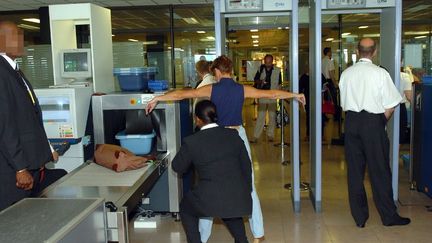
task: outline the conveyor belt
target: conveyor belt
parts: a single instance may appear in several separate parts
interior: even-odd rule
[[[56,198],[104,198],[106,202],[110,201],[119,207],[126,206],[130,209],[137,205],[142,197],[147,194],[156,181],[166,168],[167,164],[168,153],[158,154],[155,163],[149,165],[143,168],[136,170],[122,172],[118,173],[96,164],[91,161],[85,163],[58,181],[47,188],[41,193],[41,197]]]
[[[119,173],[99,165],[95,163],[91,163],[75,173],[65,181],[58,186],[62,186],[121,186],[133,186],[138,180],[149,168],[149,166],[146,166],[141,169],[121,172]]]

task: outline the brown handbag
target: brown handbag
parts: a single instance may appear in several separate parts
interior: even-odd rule
[[[147,156],[143,157],[134,155],[133,153],[126,149],[116,145],[106,144],[97,145],[96,150],[94,154],[94,162],[100,165],[113,170],[119,172],[138,169],[146,166],[149,160],[153,160],[156,158],[153,156]]]

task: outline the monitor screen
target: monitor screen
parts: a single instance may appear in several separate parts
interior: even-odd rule
[[[65,123],[70,122],[70,117],[71,110],[70,103],[70,98],[66,96],[61,96],[45,97],[43,96],[38,98],[42,112],[43,122],[48,123]]]
[[[89,54],[86,52],[65,52],[63,54],[64,68],[64,72],[85,72],[89,71],[88,59],[87,55]]]

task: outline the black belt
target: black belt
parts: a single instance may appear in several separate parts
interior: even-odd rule
[[[349,113],[360,114],[360,113],[367,114],[376,115],[380,115],[380,116],[384,114],[385,113],[377,113],[379,114],[369,112],[364,110],[359,111],[361,112],[349,111],[344,112],[347,114]]]

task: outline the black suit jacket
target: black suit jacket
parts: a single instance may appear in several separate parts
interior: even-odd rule
[[[194,166],[198,174],[199,180],[196,186],[190,191],[185,196],[203,216],[226,218],[240,217],[252,214],[252,201],[251,197],[252,185],[252,175],[251,162],[243,142],[236,130],[217,127],[203,130],[189,137],[185,138],[182,146],[172,162],[172,166],[173,170],[179,173],[187,172],[190,166]]]
[[[14,173],[19,170],[26,168],[30,170],[35,170],[52,160],[52,155],[43,125],[41,109],[30,83],[27,81],[36,103],[33,104],[21,76],[10,65],[1,55],[0,57],[0,174]],[[0,184],[2,176],[0,175]]]

